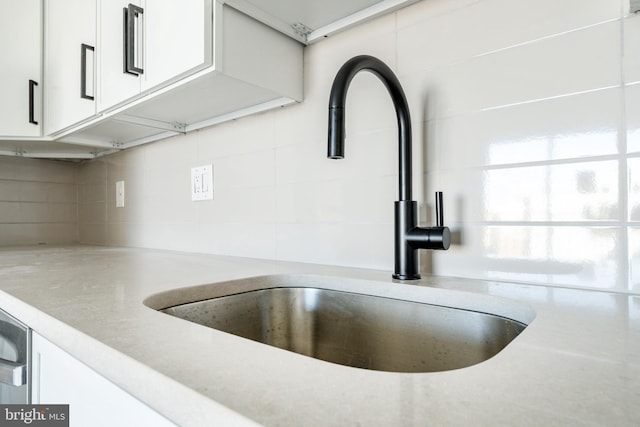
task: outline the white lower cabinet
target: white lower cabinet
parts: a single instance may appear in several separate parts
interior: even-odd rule
[[[71,427],[113,427],[142,426],[167,427],[176,425],[152,409],[100,375],[87,366],[34,331],[32,335],[32,404],[69,404],[69,418]]]

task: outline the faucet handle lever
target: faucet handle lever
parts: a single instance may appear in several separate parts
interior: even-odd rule
[[[443,201],[443,194],[440,190],[435,193],[435,209],[436,223],[436,227],[444,227]]]

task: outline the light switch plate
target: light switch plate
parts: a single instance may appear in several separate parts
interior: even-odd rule
[[[191,170],[191,195],[192,201],[211,200],[213,199],[213,180],[212,165],[202,165],[204,166],[194,167]]]
[[[119,208],[123,208],[125,205],[125,192],[124,181],[117,181],[116,184],[116,207]]]

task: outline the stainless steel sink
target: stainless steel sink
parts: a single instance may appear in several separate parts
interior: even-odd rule
[[[265,344],[326,361],[353,367],[392,372],[431,372],[451,370],[470,366],[486,360],[497,354],[526,328],[526,324],[500,316],[475,311],[370,295],[310,287],[274,287],[212,298],[197,302],[183,304],[159,310],[170,315]]]

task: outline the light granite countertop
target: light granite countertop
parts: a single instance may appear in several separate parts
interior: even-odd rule
[[[640,297],[606,292],[448,278],[428,277],[410,284],[394,283],[389,272],[178,252],[124,248],[72,246],[0,249],[0,308],[18,318],[34,330],[180,426],[231,425],[303,426],[619,426],[640,425]],[[307,286],[317,285],[358,292],[494,312],[530,324],[523,333],[492,359],[470,367],[438,373],[392,373],[345,367],[274,348],[165,315],[153,309],[179,300],[188,301],[231,291],[239,291],[277,282]],[[268,276],[238,285],[231,280],[259,276]]]

